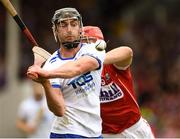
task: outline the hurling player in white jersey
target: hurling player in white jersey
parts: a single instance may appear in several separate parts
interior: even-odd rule
[[[101,41],[94,44],[85,44],[81,43],[82,22],[81,17],[79,13],[76,9],[72,8],[63,8],[56,11],[52,19],[53,27],[53,31],[60,48],[55,52],[52,55],[46,62],[43,69],[35,65],[30,66],[27,72],[28,77],[32,79],[37,82],[41,83],[45,90],[46,97],[49,109],[56,115],[56,119],[54,121],[50,135],[50,138],[81,138],[88,137],[101,138],[102,126],[101,128],[102,121],[100,115],[100,102],[99,97],[100,93],[102,68],[105,56],[105,51],[98,51],[95,47],[101,43]],[[57,73],[59,78],[54,78],[57,77],[54,73]],[[48,76],[47,78],[46,73]]]

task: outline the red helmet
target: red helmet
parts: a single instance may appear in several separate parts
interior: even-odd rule
[[[104,40],[103,34],[100,28],[96,26],[84,26],[83,29],[83,36],[88,37],[93,37],[97,39]]]

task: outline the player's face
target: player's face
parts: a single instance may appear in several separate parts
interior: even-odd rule
[[[62,42],[71,42],[77,40],[81,39],[80,38],[80,24],[79,20],[75,19],[66,19],[68,20],[64,20],[60,22],[57,26],[57,33],[58,39]]]

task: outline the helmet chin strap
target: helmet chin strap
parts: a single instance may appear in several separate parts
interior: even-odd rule
[[[63,47],[67,48],[68,49],[77,48],[80,42],[80,40],[76,40],[72,42],[64,42],[62,43]]]

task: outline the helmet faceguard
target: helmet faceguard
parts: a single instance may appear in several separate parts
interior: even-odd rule
[[[53,25],[53,27],[52,27],[54,35],[56,42],[58,41],[57,38],[55,31],[56,27],[56,25],[60,23],[62,21],[71,19],[75,19],[79,20],[80,24],[80,26],[81,30],[83,26],[82,22],[82,18],[78,11],[74,8],[61,8],[63,9],[56,10],[54,15],[51,21],[52,21]],[[63,46],[67,48],[67,49],[76,48],[78,45],[80,41],[81,40],[76,40],[73,42],[62,42]]]

